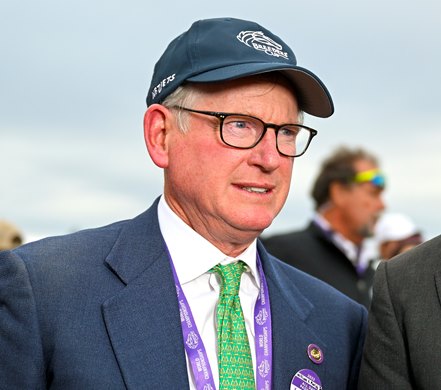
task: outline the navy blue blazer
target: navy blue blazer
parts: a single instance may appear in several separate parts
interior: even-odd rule
[[[20,247],[13,251],[0,253],[0,389],[95,389],[189,389],[186,361],[175,287],[164,240],[159,229],[156,201],[150,209],[132,220],[118,222],[102,228],[86,230],[65,236],[49,238]],[[273,389],[289,389],[292,378],[300,369],[312,369],[319,377],[324,389],[355,389],[357,381],[366,323],[366,312],[364,308],[322,282],[270,256],[259,241],[258,249],[268,283],[273,323]],[[324,362],[318,365],[308,358],[307,348],[313,342],[323,350]]]

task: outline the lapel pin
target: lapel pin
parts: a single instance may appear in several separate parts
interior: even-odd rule
[[[314,344],[310,344],[309,346],[308,344],[307,353],[309,358],[312,362],[316,364],[320,364],[322,363],[324,358],[322,350],[316,345]]]

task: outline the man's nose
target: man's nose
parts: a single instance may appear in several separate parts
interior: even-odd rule
[[[289,158],[284,156],[283,156],[278,152],[277,145],[277,138],[275,130],[269,127],[268,129],[258,144],[252,149],[251,158],[251,162],[257,165],[260,165],[263,169],[268,170],[273,170],[277,168],[280,164],[281,158]]]

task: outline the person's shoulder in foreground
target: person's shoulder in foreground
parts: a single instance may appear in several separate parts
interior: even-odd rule
[[[125,286],[112,269],[108,257],[120,237],[121,229],[126,223],[120,222],[107,227],[82,231],[65,236],[51,237],[24,245],[12,251],[0,252],[0,389],[87,388],[125,388],[121,376],[106,376],[101,373],[119,369],[115,358],[109,359],[108,350],[110,345],[106,338],[106,323],[103,319],[106,301],[120,291]]]
[[[441,359],[441,236],[438,236],[393,259],[380,263],[376,273],[372,305],[370,309],[368,331],[360,376],[359,388],[363,390],[376,389],[428,389],[441,388],[441,376],[439,366]]]
[[[133,219],[119,222],[100,228],[84,230],[68,235],[48,238],[22,246],[12,251],[0,252],[0,389],[111,389],[176,388],[185,389],[188,383],[177,297],[165,244],[160,232],[156,202],[148,210]]]

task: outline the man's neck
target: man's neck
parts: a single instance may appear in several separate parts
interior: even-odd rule
[[[332,209],[327,209],[317,214],[330,225],[329,226],[331,230],[338,233],[346,239],[350,241],[355,245],[360,246],[363,241],[363,237],[351,230],[347,226],[338,213]]]

